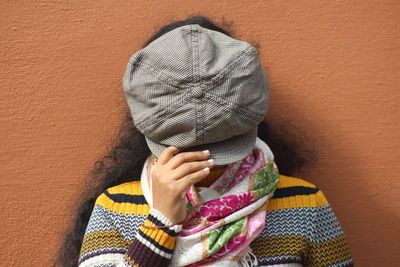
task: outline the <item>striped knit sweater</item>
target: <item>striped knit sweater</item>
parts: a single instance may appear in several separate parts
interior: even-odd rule
[[[301,179],[280,175],[280,180],[274,195],[266,207],[266,226],[260,235],[251,243],[251,247],[258,260],[258,266],[292,267],[297,266],[353,266],[351,255],[342,229],[335,215],[323,193],[316,186]],[[151,229],[142,226],[168,225],[172,224],[163,214],[148,205],[141,189],[140,181],[133,181],[109,188],[102,193],[97,199],[84,236],[79,258],[79,267],[90,266],[100,267],[139,266],[168,266],[174,249],[176,237],[181,228],[175,226],[175,228]]]

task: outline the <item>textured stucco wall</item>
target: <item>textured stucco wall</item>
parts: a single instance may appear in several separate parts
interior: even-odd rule
[[[72,214],[72,202],[83,186],[86,174],[96,159],[104,152],[106,143],[112,135],[125,107],[121,84],[121,78],[129,56],[139,48],[155,29],[174,19],[181,19],[193,13],[208,15],[220,23],[222,17],[235,23],[235,37],[249,41],[256,41],[262,46],[262,61],[268,70],[271,90],[271,100],[268,117],[272,121],[284,121],[292,124],[312,138],[318,148],[319,162],[297,176],[314,183],[325,192],[347,235],[357,266],[400,266],[400,256],[397,251],[400,238],[399,230],[400,110],[399,72],[400,68],[400,2],[396,0],[386,1],[275,1],[254,0],[250,1],[125,1],[62,1],[58,0],[20,1],[0,2],[0,73],[1,137],[0,141],[1,187],[0,253],[2,266],[49,266]]]

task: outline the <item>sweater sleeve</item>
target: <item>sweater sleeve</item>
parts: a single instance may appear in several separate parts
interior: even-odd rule
[[[95,205],[90,217],[83,239],[78,262],[78,267],[109,267],[144,266],[167,266],[171,259],[175,246],[176,236],[182,228],[181,224],[166,228],[147,228],[143,226],[166,226],[172,224],[169,219],[158,210],[151,208],[149,213],[140,227],[136,231],[132,240],[128,240],[124,238],[115,226],[110,216],[110,211],[100,204],[101,199],[105,197],[103,192],[96,201]]]
[[[350,252],[348,244],[346,240],[344,232],[337,219],[329,203],[321,190],[317,189],[318,190],[315,196],[315,207],[313,217],[312,219],[310,239],[308,245],[307,254],[305,260],[305,266],[311,266],[315,267],[324,266],[337,266],[344,267],[353,266],[353,261]]]

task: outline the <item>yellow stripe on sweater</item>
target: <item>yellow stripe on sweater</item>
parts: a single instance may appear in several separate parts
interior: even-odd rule
[[[110,249],[115,247],[120,248],[128,248],[131,242],[123,238],[118,231],[114,230],[109,230],[105,231],[99,231],[95,232],[85,235],[82,243],[82,247],[80,253],[81,256],[86,253],[95,250],[99,249],[110,248]]]
[[[111,194],[120,194],[139,195],[143,195],[142,188],[141,190],[141,185],[140,181],[131,181],[133,182],[128,182],[115,186],[108,188],[107,191]]]
[[[277,184],[277,188],[284,188],[294,186],[302,186],[306,187],[315,188],[316,186],[302,179],[294,177],[282,175],[280,173],[280,179]]]
[[[292,208],[302,208],[306,207],[313,208],[322,206],[328,204],[328,202],[324,195],[322,191],[319,190],[317,193],[308,195],[301,195],[291,196],[269,200],[266,211],[289,209]],[[314,184],[308,182],[302,179],[288,176],[280,175],[280,179],[277,185],[277,189],[299,186],[307,187],[312,188],[317,188]]]
[[[314,243],[310,241],[305,237],[296,235],[279,235],[280,236],[257,237],[251,244],[253,252],[258,258],[277,257],[283,255],[290,255],[305,256],[311,262],[306,262],[307,266],[322,266],[333,265],[336,263],[344,261],[350,258],[350,253],[344,236],[340,236],[320,243]],[[304,251],[308,251],[309,255],[303,255]],[[286,246],[282,246],[282,244],[290,244]],[[322,261],[324,265],[320,265]]]
[[[317,194],[292,196],[288,197],[268,200],[267,210],[278,210],[302,207],[319,207],[329,203],[328,202],[321,190],[316,193]],[[149,213],[150,209],[149,205],[145,204],[143,205],[139,205],[131,203],[116,203],[104,194],[99,196],[96,204],[104,207],[111,211],[126,214],[131,214],[146,215]],[[111,194],[143,195],[141,187],[140,181],[134,181],[125,183],[109,188],[108,191]],[[277,185],[277,188],[285,188],[295,186],[301,186],[313,188],[317,188],[314,185],[302,179],[288,176],[280,175],[280,179]]]
[[[104,194],[101,194],[97,200],[96,204],[102,206],[107,209],[114,212],[125,214],[147,215],[150,211],[150,206],[146,204],[123,203],[119,203],[115,202],[108,197]],[[140,181],[131,181],[133,182],[128,182],[115,186],[108,188],[107,191],[111,194],[116,194],[139,195],[143,195],[141,187]]]
[[[141,225],[140,229],[145,235],[149,237],[155,241],[160,245],[168,249],[172,250],[176,247],[175,246],[176,237],[168,235],[167,233],[160,229],[154,228],[156,229],[146,228],[142,226]],[[149,226],[157,226],[149,220],[146,220],[144,224],[144,225]]]
[[[124,214],[146,215],[149,214],[150,208],[151,207],[147,204],[140,205],[131,203],[119,203],[115,202],[106,195],[103,193],[98,197],[96,202],[95,205],[98,205],[103,207],[111,211]]]
[[[312,252],[308,255],[310,259],[310,265],[318,267],[320,266],[333,265],[338,262],[345,261],[351,257],[350,252],[347,245],[347,242],[344,236],[339,236],[339,237],[322,242],[318,243],[314,243],[310,242],[309,246],[311,247],[310,251]]]

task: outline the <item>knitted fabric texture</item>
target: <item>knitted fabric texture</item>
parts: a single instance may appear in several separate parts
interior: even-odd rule
[[[345,235],[332,209],[322,191],[312,184],[301,179],[280,174],[280,178],[273,196],[268,202],[265,208],[265,227],[257,237],[251,242],[250,246],[258,261],[258,266],[291,267],[306,266],[319,267],[326,266],[341,267],[354,266]],[[144,197],[140,181],[133,181],[108,188],[96,200],[89,222],[84,235],[79,258],[79,266],[106,267],[137,266],[169,266],[176,244],[176,238],[181,229],[147,229],[141,226],[167,225],[171,223],[163,214],[151,208]],[[212,170],[210,174],[220,173],[220,170]]]

